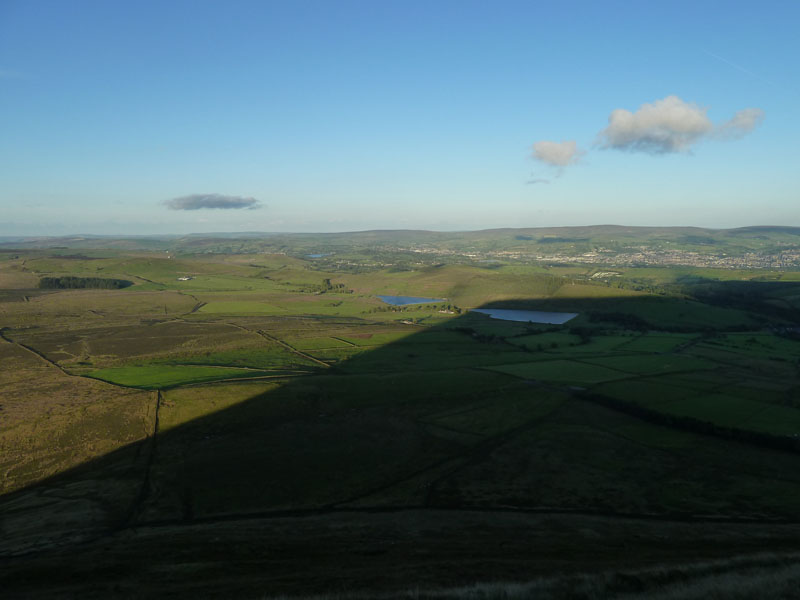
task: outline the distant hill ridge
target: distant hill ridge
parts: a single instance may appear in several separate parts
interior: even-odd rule
[[[800,227],[790,226],[764,225],[725,229],[719,229],[688,226],[671,226],[665,227],[601,224],[584,226],[501,228],[467,231],[443,231],[396,229],[317,233],[309,232],[231,232],[197,233],[182,235],[91,235],[87,234],[64,236],[0,236],[0,248],[107,248],[153,250],[178,249],[182,247],[195,249],[216,244],[233,244],[238,241],[253,243],[262,240],[275,244],[283,240],[294,242],[302,240],[341,244],[387,243],[406,244],[457,241],[496,241],[502,243],[553,243],[590,242],[599,243],[621,239],[627,241],[640,239],[644,242],[655,239],[712,244],[732,238],[774,239],[794,243],[785,236],[800,236]]]

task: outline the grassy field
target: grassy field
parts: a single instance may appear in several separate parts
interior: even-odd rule
[[[127,387],[147,389],[162,389],[180,385],[238,378],[253,378],[274,375],[274,372],[251,369],[194,366],[182,365],[178,366],[160,365],[150,365],[101,369],[88,372],[85,376]]]
[[[70,376],[34,353],[16,344],[0,340],[0,387],[3,391],[0,400],[2,419],[0,432],[0,494],[29,486],[33,482],[47,478],[144,439],[153,431],[156,401],[151,393],[117,387],[95,380]]]
[[[532,380],[540,380],[558,383],[572,383],[578,385],[583,385],[603,382],[626,377],[625,373],[600,366],[575,361],[559,360],[549,360],[540,362],[493,366],[493,370]]]
[[[13,561],[0,582],[18,596],[34,581],[39,590],[81,590],[82,580],[104,582],[95,594],[136,596],[132,581],[146,572],[145,596],[160,585],[177,597],[203,597],[192,581],[222,582],[245,597],[339,590],[348,576],[389,594],[405,589],[412,573],[427,587],[451,586],[469,577],[484,581],[603,570],[623,563],[645,568],[678,561],[723,559],[768,548],[799,552],[800,452],[778,444],[800,435],[800,345],[788,319],[799,295],[794,287],[755,288],[747,304],[718,305],[719,297],[689,294],[687,280],[732,284],[753,273],[693,269],[617,268],[608,285],[591,279],[598,270],[590,266],[424,264],[409,270],[351,263],[372,260],[362,249],[297,247],[287,254],[251,252],[244,241],[239,254],[203,254],[119,249],[39,250],[0,259],[0,385],[0,452],[2,531],[0,555]],[[136,284],[123,290],[38,291],[32,286],[44,275],[126,277]],[[561,326],[495,320],[468,310],[480,306],[577,312],[579,317]],[[445,298],[446,302],[393,309],[374,297],[383,293]],[[794,286],[792,274],[777,273],[771,283]],[[302,256],[333,251],[318,261]]]

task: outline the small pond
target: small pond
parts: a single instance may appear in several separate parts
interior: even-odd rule
[[[579,313],[549,312],[522,310],[500,309],[474,309],[470,312],[476,312],[486,314],[495,319],[550,324],[562,324],[576,317]]]
[[[320,258],[333,255],[333,253],[315,253],[313,254],[306,254],[305,256],[309,258]]]
[[[434,303],[444,302],[443,299],[428,298],[422,297],[402,296],[378,295],[377,297],[386,303],[397,306],[401,306],[413,304]]]

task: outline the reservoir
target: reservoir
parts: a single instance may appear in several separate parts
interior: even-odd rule
[[[379,295],[377,297],[387,304],[398,306],[410,305],[411,304],[434,303],[442,302],[442,299],[427,298],[423,297],[401,296]]]
[[[495,319],[550,324],[563,324],[577,316],[579,313],[550,312],[521,310],[500,309],[474,309],[471,311],[486,314]]]
[[[306,257],[311,258],[320,258],[328,256],[330,256],[334,253],[317,253],[313,254],[306,254]]]

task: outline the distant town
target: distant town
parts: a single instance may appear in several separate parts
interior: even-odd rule
[[[486,261],[497,260],[516,260],[525,262],[591,264],[615,266],[684,266],[741,269],[767,269],[800,268],[800,248],[778,252],[748,252],[738,255],[730,255],[726,253],[703,253],[695,251],[656,249],[643,246],[638,248],[621,251],[599,248],[590,252],[576,253],[567,251],[544,253],[507,250],[476,252],[461,252],[453,250],[430,248],[396,248],[400,251],[447,256],[462,256],[469,259]]]

